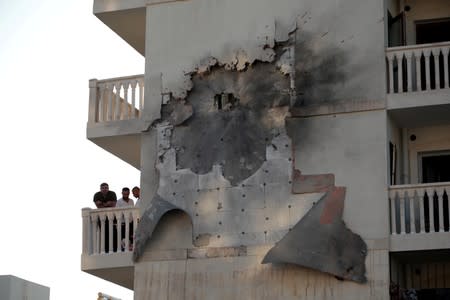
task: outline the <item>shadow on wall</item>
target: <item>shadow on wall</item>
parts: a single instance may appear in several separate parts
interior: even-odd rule
[[[190,216],[184,211],[177,209],[169,210],[162,216],[154,230],[146,248],[146,251],[185,248],[193,248],[193,237],[192,222]]]

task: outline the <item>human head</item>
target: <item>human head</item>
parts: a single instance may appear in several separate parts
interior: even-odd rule
[[[139,198],[140,196],[140,188],[136,186],[134,187],[133,187],[132,191],[133,195],[135,198]]]
[[[108,193],[109,189],[109,185],[106,183],[101,183],[100,187],[100,191],[104,194]]]
[[[128,187],[124,187],[123,189],[122,187],[122,195],[123,199],[127,199],[129,198],[130,190]]]

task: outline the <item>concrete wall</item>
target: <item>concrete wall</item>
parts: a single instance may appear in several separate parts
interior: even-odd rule
[[[171,2],[147,6],[146,65],[146,103],[144,115],[148,124],[156,120],[156,127],[143,137],[141,154],[143,198],[149,204],[157,182],[158,193],[167,201],[183,209],[189,216],[184,226],[191,226],[192,234],[175,221],[162,223],[162,228],[135,267],[135,298],[226,299],[297,298],[303,296],[313,299],[388,299],[388,205],[386,189],[387,175],[387,121],[385,109],[384,1],[360,0],[341,1],[253,0],[194,0]],[[262,259],[269,249],[287,233],[321,196],[316,194],[291,195],[292,166],[307,174],[334,174],[336,185],[347,187],[343,219],[348,228],[362,237],[369,248],[366,263],[368,283],[364,284],[336,280],[334,276],[291,265],[261,265]],[[234,116],[214,119],[213,106],[214,94],[230,93],[239,98],[242,106],[251,110],[245,117],[261,114],[262,130],[241,138],[252,129],[247,127],[253,118],[237,125],[226,145],[215,147],[209,143],[212,130],[227,129]],[[238,146],[235,150],[242,164],[248,163],[249,176],[237,179],[226,172],[227,165],[234,159],[213,161],[210,168],[195,170],[196,164],[189,168],[189,146],[195,141],[210,151],[221,152],[240,143],[251,149],[254,136],[257,144],[268,148],[246,155]],[[162,103],[181,105],[183,114],[191,104],[194,112],[185,123],[168,126],[169,117],[161,109]],[[288,115],[266,109],[264,103],[281,111],[288,106],[274,103],[279,94],[287,95],[278,102],[290,100],[292,114],[285,129],[284,120]],[[211,155],[198,149],[197,156],[192,151],[192,160],[211,160]],[[267,116],[278,116],[278,126],[267,125]],[[261,165],[254,164],[249,157],[265,156]],[[180,232],[193,237],[193,245],[180,236]],[[276,209],[266,206],[270,199],[276,200]],[[274,81],[265,81],[266,77],[277,77]],[[203,117],[206,122],[195,122]],[[276,88],[265,92],[268,86]]]
[[[290,32],[297,27],[297,32],[290,37],[296,40],[296,79],[297,99],[297,106],[314,105],[325,102],[348,101],[381,101],[385,90],[384,43],[384,5],[382,1],[306,1],[284,0],[275,2],[267,0],[260,1],[250,0],[245,1],[231,0],[220,1],[194,0],[183,2],[173,2],[147,7],[146,76],[148,90],[162,88],[162,92],[171,93],[176,97],[184,98],[192,86],[190,74],[208,66],[212,58],[220,64],[233,68],[233,62],[238,61],[237,68],[246,62],[251,64],[256,60],[269,61],[275,43],[288,40]],[[155,93],[153,100],[146,99],[146,103],[153,103],[154,107],[146,106],[147,110],[157,110],[162,97]]]
[[[389,167],[390,162],[389,146],[389,142],[393,143],[396,149],[396,161],[395,165],[396,169],[396,184],[402,184],[403,164],[402,165],[403,154],[402,156],[404,150],[402,144],[402,139],[401,130],[395,122],[388,116],[387,120],[388,122],[388,133],[387,142],[388,140],[387,147],[388,147],[387,166],[388,176],[390,176],[389,171],[390,173],[390,165]],[[388,177],[388,184],[390,181],[390,177]]]
[[[5,300],[49,300],[50,294],[50,289],[47,287],[10,275],[0,275],[0,299]]]
[[[295,149],[295,166],[304,174],[318,174],[330,172],[335,174],[336,186],[347,186],[347,194],[345,202],[344,217],[346,224],[365,239],[382,239],[387,237],[389,224],[386,187],[387,180],[386,167],[387,156],[386,149],[387,136],[386,131],[386,114],[383,110],[367,112],[322,116],[291,120],[289,125],[293,132],[293,141]]]
[[[365,285],[340,281],[332,276],[315,271],[291,265],[276,266],[259,264],[263,256],[260,252],[243,257],[226,257],[203,259],[174,260],[166,261],[147,261],[136,265],[135,278],[139,278],[134,287],[135,299],[256,299],[346,299],[350,300],[371,299],[389,299],[388,292],[388,279],[385,274],[388,267],[388,252],[376,250],[369,252],[367,259],[369,274],[374,274],[369,284]]]

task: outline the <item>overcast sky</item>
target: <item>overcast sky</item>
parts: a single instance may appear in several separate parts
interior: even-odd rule
[[[118,195],[123,186],[139,185],[139,172],[135,169],[86,139],[86,125],[88,114],[88,80],[92,78],[102,79],[144,73],[144,58],[107,27],[92,14],[92,0],[74,0],[70,1],[50,0],[33,1],[29,0],[0,1],[0,97],[1,152],[0,159],[2,202],[0,221],[1,238],[0,251],[0,275],[14,275],[50,287],[50,300],[73,299],[96,299],[98,291],[126,300],[134,299],[131,291],[80,271],[81,241],[81,208],[93,207],[92,196],[99,188],[99,184],[105,180]]]

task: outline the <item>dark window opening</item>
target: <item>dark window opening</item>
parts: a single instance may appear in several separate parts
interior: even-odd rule
[[[434,20],[430,20],[416,21],[416,44],[435,43],[450,41],[450,19],[436,19]]]
[[[232,93],[221,93],[223,94],[218,94],[214,96],[214,107],[218,110],[232,110],[239,105],[239,99],[235,97]]]
[[[397,152],[396,145],[391,142],[389,143],[390,161],[390,183],[391,185],[395,185],[396,183],[396,172],[397,156]]]
[[[445,182],[450,181],[450,154],[445,154],[441,155],[423,156],[422,159],[422,183]]]

